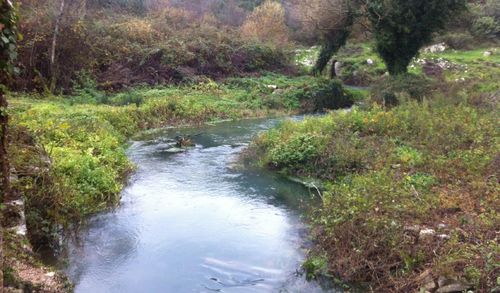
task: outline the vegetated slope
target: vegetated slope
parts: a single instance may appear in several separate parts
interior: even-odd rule
[[[54,23],[59,19],[53,11],[58,11],[57,1],[45,0],[43,1],[25,1],[21,6],[21,32],[24,37],[19,47],[19,63],[21,74],[14,84],[17,90],[44,90],[53,87],[67,91],[80,82],[82,78],[89,77],[98,81],[99,88],[116,90],[140,84],[153,85],[194,81],[200,76],[207,76],[213,78],[242,75],[263,70],[290,70],[289,65],[290,61],[286,46],[279,46],[243,38],[236,27],[225,25],[211,15],[199,15],[192,11],[168,6],[138,14],[112,7],[77,6],[78,1],[70,2],[63,11],[60,18],[55,50],[54,63],[50,62],[55,30]]]
[[[489,292],[498,286],[500,208],[499,162],[500,158],[500,126],[498,122],[500,62],[497,50],[455,51],[422,55],[420,59],[440,70],[428,72],[434,79],[411,76],[402,79],[379,81],[372,91],[372,96],[383,103],[388,96],[394,98],[398,106],[390,108],[370,104],[345,112],[334,112],[322,118],[311,118],[299,123],[288,122],[264,134],[255,141],[247,156],[258,157],[263,165],[289,174],[322,179],[324,183],[323,204],[312,216],[316,244],[305,267],[311,276],[323,274],[339,277],[342,281],[363,284],[378,292],[396,291],[410,292],[424,286],[431,291],[438,287],[433,280],[451,278],[461,282],[451,284],[457,288],[472,288],[480,292]],[[415,70],[426,72],[425,65],[421,67],[416,59]]]
[[[150,88],[138,88],[125,92],[110,95],[94,90],[84,89],[76,90],[77,96],[40,99],[20,96],[12,97],[12,124],[18,129],[32,135],[34,141],[44,149],[50,164],[46,178],[40,186],[22,181],[15,182],[14,186],[24,193],[31,211],[26,218],[33,228],[32,235],[38,234],[36,241],[44,241],[63,225],[70,225],[86,216],[118,203],[123,181],[132,168],[125,154],[125,144],[131,136],[141,130],[167,126],[221,120],[264,116],[313,111],[331,108],[347,107],[353,104],[353,98],[338,82],[310,77],[291,78],[269,73],[261,78],[244,78],[230,79],[223,83],[209,81],[192,85]],[[26,163],[18,149],[24,149],[13,139],[11,150],[13,157],[12,161],[15,168]],[[40,189],[35,192],[30,187]]]

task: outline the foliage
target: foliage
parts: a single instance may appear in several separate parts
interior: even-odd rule
[[[407,68],[413,57],[417,55],[422,46],[431,41],[432,35],[435,31],[443,28],[448,20],[453,17],[456,12],[465,8],[466,1],[446,0],[447,1],[439,0],[427,1],[413,0],[409,1],[397,0],[384,1],[380,0],[369,0],[367,4],[368,17],[373,28],[373,35],[376,42],[376,49],[386,64],[390,74],[395,75],[401,74],[407,72]]]
[[[498,38],[500,35],[500,22],[494,18],[492,17],[484,16],[486,17],[482,17],[475,20],[472,27],[472,32],[474,35],[492,39]]]
[[[432,81],[426,77],[412,74],[404,74],[406,75],[391,76],[379,82],[372,87],[371,94],[373,100],[381,104],[388,106],[393,106],[398,104],[402,100],[413,99],[422,101],[425,96],[431,94],[432,85]]]
[[[283,45],[287,44],[288,38],[288,29],[285,23],[285,10],[281,4],[272,0],[267,0],[261,5],[254,9],[254,10],[248,17],[240,29],[242,36],[248,39],[257,40],[261,42],[274,44],[277,45]]]
[[[290,66],[287,48],[271,46],[254,39],[250,40],[242,38],[237,29],[226,26],[210,17],[199,17],[193,12],[182,8],[166,7],[141,15],[128,14],[118,9],[112,13],[102,8],[93,8],[89,6],[87,13],[65,18],[61,25],[58,41],[56,60],[57,74],[57,87],[66,93],[84,72],[97,81],[99,88],[115,90],[141,84],[155,85],[176,83],[196,80],[204,76],[218,78],[265,70],[285,70]],[[22,70],[20,78],[16,80],[16,89],[23,89],[43,91],[47,88],[47,80],[50,75],[48,54],[52,40],[52,6],[38,3],[24,4],[21,8],[23,33],[26,37],[20,45],[19,59]],[[95,40],[99,40],[99,45],[95,46]]]
[[[328,258],[326,275],[332,275],[356,284],[365,283],[374,291],[386,292],[393,291],[404,292],[417,291],[423,284],[419,276],[423,270],[431,268],[433,276],[442,276],[473,284],[474,290],[488,291],[496,286],[494,256],[499,251],[493,244],[496,240],[493,231],[498,230],[500,204],[497,166],[500,134],[497,120],[498,102],[494,99],[499,89],[497,84],[498,68],[489,65],[499,58],[495,55],[483,57],[484,48],[471,51],[449,51],[434,54],[424,53],[422,58],[445,60],[458,68],[448,70],[437,83],[416,75],[393,77],[382,82],[387,84],[371,90],[376,97],[383,88],[395,93],[399,106],[384,108],[377,104],[356,107],[349,112],[337,111],[320,118],[308,118],[301,122],[285,122],[276,129],[264,133],[254,141],[247,153],[248,162],[256,162],[293,176],[312,177],[323,181],[322,206],[313,210],[311,217],[316,245],[310,255],[310,260]],[[432,228],[436,235],[425,238],[419,231]],[[320,261],[306,263],[310,272],[325,273],[315,269],[314,262],[323,265]]]
[[[460,211],[472,211],[466,215],[474,217],[474,223],[482,228],[472,228],[466,225],[460,227],[476,239],[492,239],[481,231],[495,222],[498,211],[498,200],[493,191],[499,187],[497,182],[488,180],[490,186],[484,184],[484,178],[496,175],[492,169],[497,155],[499,134],[493,112],[482,113],[468,105],[451,105],[408,102],[387,112],[376,106],[368,111],[355,110],[347,113],[335,112],[323,118],[310,118],[301,123],[287,122],[278,128],[262,135],[252,147],[259,149],[261,162],[297,175],[318,177],[330,181],[323,197],[323,205],[313,220],[324,232],[315,236],[319,242],[318,254],[327,253],[329,272],[338,274],[343,280],[356,283],[369,282],[379,290],[410,290],[415,284],[410,280],[414,272],[436,262],[446,262],[449,257],[447,253],[457,246],[479,247],[465,239],[458,243],[442,242],[437,238],[419,242],[405,231],[405,227],[418,224],[436,229],[437,222],[446,221],[447,227],[464,214],[460,212],[448,214],[449,219],[439,218],[441,213],[453,207]],[[486,279],[493,269],[468,262],[484,282],[475,286],[493,286],[494,279]],[[455,277],[464,276],[459,265],[448,273]],[[456,262],[466,261],[465,256],[452,255]],[[455,233],[453,229],[442,233]]]
[[[474,45],[474,40],[473,36],[469,33],[448,33],[444,35],[437,38],[436,39],[437,42],[443,42],[453,49],[460,50],[471,49]]]
[[[353,4],[349,1],[325,1],[322,0],[309,3],[304,3],[303,5],[309,6],[312,14],[308,18],[316,20],[316,26],[320,28],[320,33],[322,42],[322,46],[316,63],[313,69],[313,73],[320,74],[324,71],[333,55],[337,53],[339,49],[345,45],[351,33],[355,15]]]
[[[311,86],[326,95],[331,88],[312,77],[293,78],[269,73],[259,78],[245,78],[231,79],[224,83],[217,83],[211,80],[189,85],[152,88],[146,87],[133,89],[110,95],[95,88],[95,82],[87,76],[82,75],[72,97],[56,97],[37,100],[21,96],[11,99],[13,106],[13,125],[26,129],[43,147],[52,163],[50,170],[36,192],[28,192],[27,202],[30,208],[29,220],[46,228],[45,223],[68,224],[85,216],[102,210],[118,202],[123,180],[132,167],[125,154],[125,140],[140,130],[164,126],[209,121],[301,112],[301,100],[314,100],[316,92],[304,90]],[[25,157],[22,152],[15,151],[13,155],[15,161]],[[38,158],[40,154],[29,154],[30,159]],[[15,150],[27,148],[19,145],[11,148]],[[336,82],[335,84],[343,94],[343,89]]]
[[[500,36],[500,5],[498,1],[492,0],[487,0],[484,4],[480,5],[479,4],[473,5],[472,9],[474,12],[472,16],[473,21],[470,30],[476,37],[490,39],[494,40]]]
[[[3,77],[7,74],[13,73],[15,68],[14,66],[14,62],[17,57],[17,43],[18,39],[17,26],[18,19],[17,8],[9,1],[2,1],[0,8],[0,71],[2,74],[0,81],[5,81]]]

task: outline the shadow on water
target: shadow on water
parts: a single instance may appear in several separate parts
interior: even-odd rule
[[[306,244],[306,229],[300,218],[302,208],[311,202],[311,191],[299,184],[288,181],[279,175],[261,170],[247,170],[233,167],[238,156],[255,135],[280,123],[278,119],[265,119],[223,123],[193,128],[170,129],[145,135],[131,145],[128,156],[137,164],[138,169],[129,186],[123,191],[121,205],[117,210],[94,216],[79,234],[67,244],[67,272],[76,285],[75,292],[330,292],[314,283],[309,283],[297,272],[305,256]],[[190,135],[195,146],[182,152],[169,152],[174,138],[179,135]]]

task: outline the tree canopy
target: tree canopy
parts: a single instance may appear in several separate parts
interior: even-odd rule
[[[375,41],[375,49],[384,61],[391,75],[395,75],[407,72],[407,68],[413,57],[417,55],[420,48],[432,40],[432,34],[438,30],[443,29],[448,20],[458,12],[466,7],[466,0],[368,0],[366,3],[367,16],[372,26],[372,31]]]

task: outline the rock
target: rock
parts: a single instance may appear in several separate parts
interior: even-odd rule
[[[20,225],[15,228],[16,235],[25,236],[26,236],[27,232],[27,229],[26,225],[22,224],[24,225]]]
[[[440,287],[436,292],[437,293],[444,293],[463,292],[471,288],[471,286],[469,285],[463,284],[459,282],[454,282],[454,283]]]
[[[441,76],[443,72],[443,65],[436,64],[428,61],[423,64],[422,69],[425,75],[430,76]]]
[[[11,172],[9,176],[10,183],[11,182],[19,181],[17,180],[19,179],[17,174],[12,172]]]
[[[342,72],[342,64],[343,66],[342,62],[338,61],[334,63],[334,69],[336,76],[340,76]]]
[[[176,139],[176,144],[174,145],[178,148],[180,148],[191,147],[195,145],[192,140],[190,136],[178,136],[174,139]]]
[[[447,240],[451,239],[450,235],[444,234],[440,234],[436,236],[438,237],[437,238],[441,239],[442,240]]]
[[[442,223],[440,224],[439,225],[438,223],[437,228],[442,229],[444,229],[448,226],[446,224]]]
[[[9,203],[4,205],[3,212],[2,210],[3,215],[2,222],[3,227],[10,228],[15,227],[22,224],[24,215],[24,211],[22,210],[22,206],[16,205],[11,202]]]
[[[436,290],[438,286],[434,279],[432,275],[432,271],[429,269],[427,269],[417,277],[416,281],[420,284],[424,284],[422,288],[427,291],[432,291]]]
[[[368,65],[373,65],[374,63],[374,61],[373,60],[369,58],[370,59],[366,59],[368,60],[366,61]]]
[[[419,233],[421,229],[422,228],[418,225],[414,225],[412,226],[406,226],[405,225],[404,230],[410,232]]]
[[[492,55],[494,53],[491,51],[485,51],[483,54],[484,57],[488,57]]]
[[[435,233],[436,234],[435,230],[427,228],[425,229],[420,230],[419,234],[420,238],[427,238],[434,237]]]
[[[437,285],[435,281],[434,281],[431,276],[430,280],[424,284],[423,288],[427,291],[433,292],[434,291],[437,289]]]
[[[440,43],[438,44],[437,44],[424,48],[424,52],[429,53],[433,53],[444,52],[447,48],[445,43]]]
[[[440,276],[438,279],[437,284],[438,282],[438,287],[443,287],[454,283],[455,281],[451,279],[443,277],[444,276]]]
[[[186,150],[185,148],[181,148],[173,147],[171,148],[170,148],[166,150],[165,151],[165,152],[170,153],[178,153],[185,152]]]

